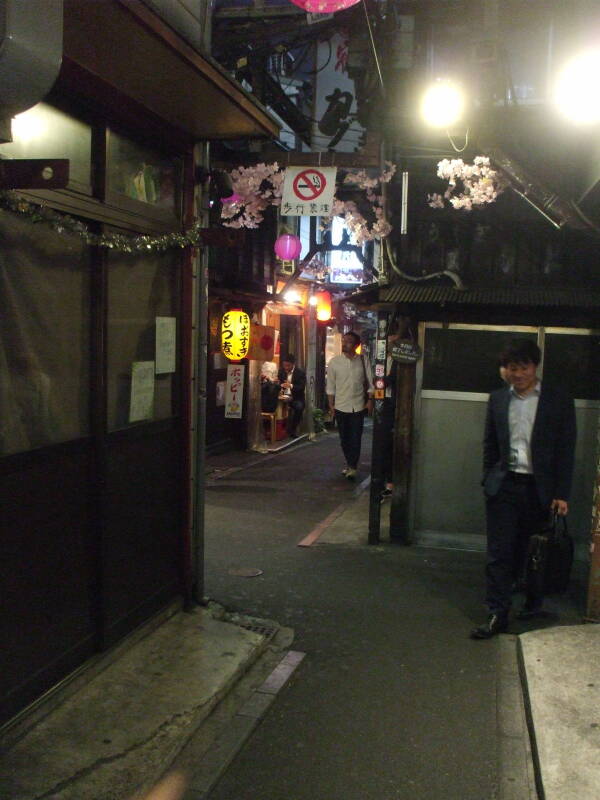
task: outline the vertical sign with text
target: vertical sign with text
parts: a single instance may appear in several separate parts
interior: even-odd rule
[[[225,391],[225,418],[242,418],[243,406],[244,378],[245,366],[237,364],[229,364],[227,368],[227,375]]]

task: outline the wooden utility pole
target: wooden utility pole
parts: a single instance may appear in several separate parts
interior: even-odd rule
[[[593,622],[600,622],[600,416],[598,422],[597,459],[597,468],[592,513],[591,546],[591,559],[588,590],[587,620]]]
[[[414,406],[414,399],[416,379],[416,363],[399,363],[398,367],[396,391],[396,407],[394,427],[393,476],[393,485],[390,514],[390,540],[400,544],[410,544],[409,527],[409,495],[412,454]]]
[[[380,538],[381,496],[385,484],[384,465],[384,456],[386,449],[386,437],[391,435],[385,424],[384,410],[385,398],[385,381],[387,357],[387,341],[389,320],[387,311],[379,310],[377,332],[375,358],[373,368],[373,379],[375,390],[374,398],[371,473],[369,516],[369,529],[368,540],[369,544],[377,544]]]

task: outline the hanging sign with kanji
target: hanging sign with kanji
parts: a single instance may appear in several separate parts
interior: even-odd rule
[[[250,319],[247,313],[239,309],[233,309],[225,313],[222,318],[221,327],[221,349],[226,358],[231,361],[239,361],[246,357],[248,351],[250,340]]]
[[[229,364],[227,368],[227,374],[225,390],[225,418],[242,418],[243,404],[244,380],[245,365]]]
[[[337,167],[304,166],[300,167],[292,167],[286,166],[281,205],[281,214],[285,216],[329,216],[331,212],[334,195]]]

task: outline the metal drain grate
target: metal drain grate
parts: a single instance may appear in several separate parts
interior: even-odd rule
[[[278,628],[267,623],[261,623],[260,621],[246,620],[236,620],[235,623],[240,627],[263,636],[269,640],[274,637],[277,632]]]

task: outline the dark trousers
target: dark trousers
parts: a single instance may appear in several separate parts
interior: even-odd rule
[[[549,512],[541,506],[533,476],[508,472],[497,494],[486,501],[487,540],[486,587],[486,600],[490,613],[508,614],[511,603],[511,592],[513,583],[521,577],[525,563],[529,538],[533,534],[539,531]]]
[[[297,427],[302,419],[303,412],[306,404],[301,400],[291,400],[288,404],[288,414],[286,424],[287,433],[295,436]]]
[[[359,462],[364,418],[364,410],[357,412],[343,412],[336,410],[335,415],[336,422],[339,432],[341,447],[347,462],[348,467],[356,469]]]

